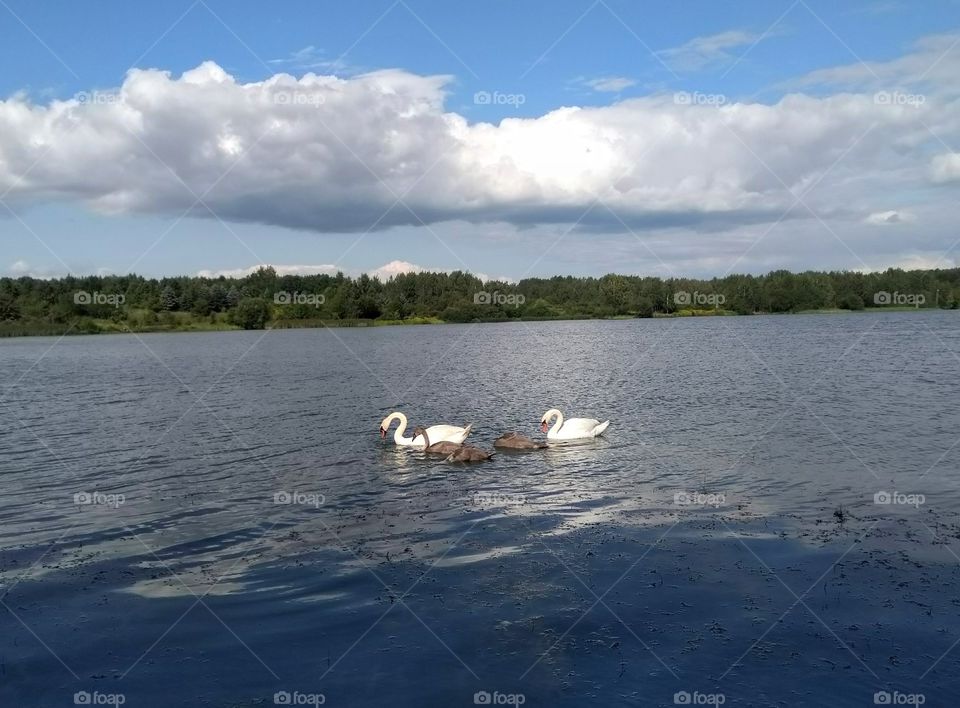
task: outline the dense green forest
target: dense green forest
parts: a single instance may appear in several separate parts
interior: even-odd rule
[[[517,283],[485,282],[465,272],[403,274],[384,282],[366,275],[353,278],[342,275],[280,275],[268,266],[240,279],[189,277],[150,279],[135,275],[71,277],[46,280],[27,277],[0,279],[0,335],[146,331],[350,325],[390,323],[497,321],[501,320],[672,316],[711,314],[787,313],[829,309],[858,310],[881,307],[957,308],[960,301],[960,269],[913,271],[891,269],[881,273],[775,271],[763,276],[734,275],[708,280],[609,275],[598,278],[563,276],[525,279]]]

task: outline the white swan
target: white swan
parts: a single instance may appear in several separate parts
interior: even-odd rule
[[[403,437],[408,423],[406,416],[401,412],[394,412],[382,420],[380,427],[381,438],[385,438],[394,420],[399,420],[399,424],[394,434],[394,441],[397,445],[423,447],[425,442],[422,435],[411,437]],[[469,434],[472,424],[463,427],[441,424],[426,428],[428,437],[431,443],[446,441],[462,443]]]
[[[609,420],[602,423],[596,419],[576,418],[565,420],[562,413],[557,409],[550,409],[543,416],[541,422],[541,430],[547,433],[547,440],[569,440],[599,437],[609,425]],[[549,420],[556,418],[554,425],[547,432]]]

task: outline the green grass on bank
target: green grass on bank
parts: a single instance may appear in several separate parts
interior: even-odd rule
[[[81,335],[121,333],[197,332],[242,330],[231,322],[222,312],[204,317],[182,312],[166,312],[158,314],[141,310],[132,310],[123,318],[106,319],[82,317],[66,322],[54,322],[35,320],[0,321],[0,337]],[[280,319],[267,322],[266,329],[285,329],[398,326],[415,325],[453,324],[436,317],[414,317],[406,319]],[[925,312],[944,311],[931,308],[921,308],[892,306],[866,308],[862,310],[849,310],[834,308],[799,311],[795,313],[754,313],[759,315],[772,314],[849,314],[853,312],[873,313],[886,312]],[[607,319],[616,320],[637,319],[633,314],[596,318],[580,315],[570,316],[507,318],[480,320],[474,322],[563,321],[594,319]],[[734,311],[721,309],[684,309],[671,313],[653,313],[653,319],[690,317],[739,316]]]

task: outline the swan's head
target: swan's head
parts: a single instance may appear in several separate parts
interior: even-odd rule
[[[380,432],[381,438],[385,438],[391,426],[394,421],[401,421],[401,427],[405,427],[407,423],[406,418],[401,412],[393,412],[382,420],[380,426]]]
[[[548,431],[549,422],[555,418],[561,415],[559,410],[554,408],[547,411],[542,417],[540,424],[541,431],[545,433]]]

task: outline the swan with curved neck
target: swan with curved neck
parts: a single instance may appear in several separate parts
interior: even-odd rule
[[[381,422],[380,429],[381,438],[386,438],[388,432],[394,421],[399,421],[399,425],[395,431],[393,438],[396,445],[403,446],[423,447],[425,443],[424,437],[420,435],[412,437],[404,437],[408,422],[407,417],[401,412],[397,411],[390,414]],[[472,424],[463,427],[441,424],[427,427],[428,438],[433,442],[448,441],[458,443],[462,443],[469,434]]]
[[[548,440],[568,440],[594,438],[602,435],[609,425],[609,420],[602,423],[598,420],[585,418],[575,418],[565,419],[560,410],[553,408],[544,413],[541,420],[541,430],[547,433]],[[553,426],[548,429],[549,421],[555,419]]]

